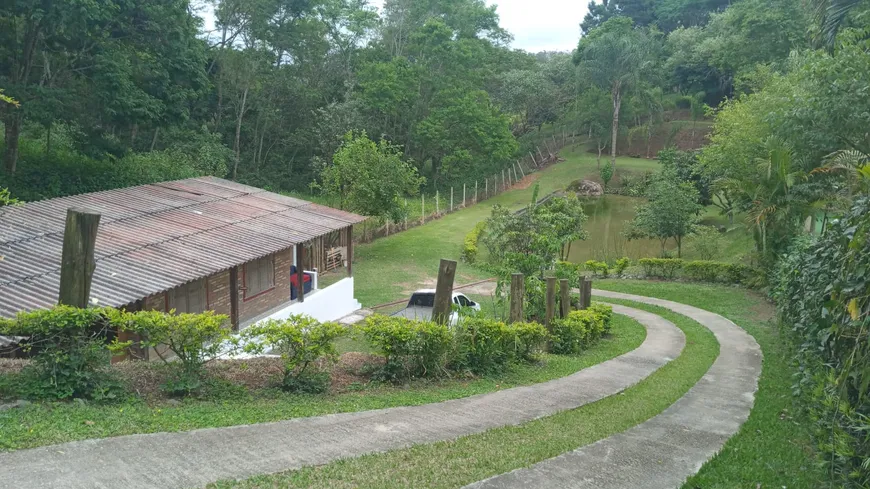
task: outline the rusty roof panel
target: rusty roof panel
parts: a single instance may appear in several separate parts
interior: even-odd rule
[[[68,207],[78,207],[98,212],[102,215],[96,244],[96,267],[92,287],[92,299],[102,305],[123,306],[143,298],[283,250],[363,220],[360,216],[213,177],[203,177],[40,201],[2,211],[0,219],[0,316],[12,316],[17,311],[49,307],[57,301],[64,224]]]

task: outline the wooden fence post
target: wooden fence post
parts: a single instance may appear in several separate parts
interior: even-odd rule
[[[434,301],[432,317],[434,321],[440,324],[448,324],[452,311],[452,297],[455,274],[457,266],[457,262],[451,260],[441,259],[439,268]]]
[[[475,205],[478,201],[478,183],[479,182],[475,181],[474,200]]]
[[[511,277],[510,302],[510,321],[511,323],[524,321],[523,305],[524,299],[524,275],[521,273],[513,273]]]
[[[517,167],[519,168],[523,178],[525,178],[525,173],[523,169],[519,160],[517,162]]]
[[[436,190],[436,218],[440,213],[440,194],[438,190]]]
[[[561,316],[563,319],[567,317],[570,312],[570,298],[569,279],[560,279],[559,283],[560,291],[560,300]]]
[[[502,173],[502,191],[504,191],[506,190],[506,186],[505,173],[503,168]]]
[[[529,152],[530,158],[531,156],[532,161],[536,168],[540,167],[539,166],[532,153],[533,152]]]
[[[538,145],[537,150],[539,155],[541,159],[541,162],[546,162],[546,160],[543,155],[541,151],[539,146]]]
[[[588,277],[583,276],[581,280],[580,287],[580,309],[587,309],[591,306],[591,302],[592,280]]]
[[[555,313],[555,299],[556,277],[546,277],[546,300],[545,325],[550,332],[552,332]]]
[[[68,209],[64,232],[61,262],[60,281],[58,300],[60,304],[83,308],[87,307],[89,303],[92,278],[96,266],[94,254],[97,235],[101,214],[74,207]]]

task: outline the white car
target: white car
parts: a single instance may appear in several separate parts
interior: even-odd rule
[[[406,307],[392,316],[394,316],[417,320],[431,320],[434,305],[435,293],[435,289],[422,289],[413,293]],[[480,311],[480,305],[461,293],[453,292],[452,303],[459,308],[468,308],[476,311]],[[458,320],[458,313],[455,311],[451,313],[450,324],[455,324]]]

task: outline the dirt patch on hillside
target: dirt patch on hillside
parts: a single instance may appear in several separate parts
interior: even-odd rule
[[[532,173],[522,178],[510,188],[514,189],[527,189],[541,176],[537,173]]]

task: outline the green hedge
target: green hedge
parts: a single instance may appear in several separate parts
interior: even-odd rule
[[[647,277],[668,278],[675,278],[683,267],[684,263],[683,259],[651,258],[642,258],[638,262]]]
[[[478,247],[478,241],[481,234],[486,226],[486,221],[480,221],[465,237],[461,257],[466,263],[474,263],[476,260],[479,248]]]
[[[429,321],[416,321],[405,318],[380,315],[372,315],[367,318],[365,322],[359,329],[375,350],[384,356],[386,361],[380,373],[383,380],[395,381],[406,378],[439,376],[447,372],[448,354],[453,346],[453,336],[448,327]]]
[[[810,416],[820,462],[830,481],[818,487],[864,488],[870,486],[870,407],[870,304],[870,196],[857,200],[850,211],[840,219],[832,220],[822,236],[814,238],[802,238],[778,264],[772,286],[772,295],[776,302],[784,332],[792,337],[796,350],[795,359],[799,366],[793,389]]]
[[[455,329],[455,349],[451,364],[454,370],[467,371],[477,374],[495,373],[504,370],[508,365],[521,361],[531,361],[543,347],[548,337],[546,328],[536,323],[523,323],[507,324],[503,322],[478,316],[463,317]]]
[[[578,310],[570,312],[567,318],[559,319],[554,322],[551,335],[551,352],[558,354],[576,354],[586,349],[610,331],[610,326],[612,315],[612,307],[607,305],[597,303],[585,310]]]

